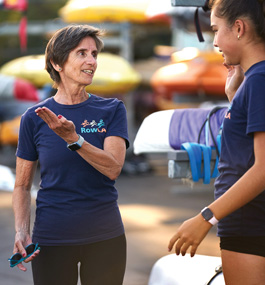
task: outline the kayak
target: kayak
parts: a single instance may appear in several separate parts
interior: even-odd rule
[[[71,0],[66,3],[66,5],[59,10],[59,15],[62,19],[64,21],[68,23],[77,22],[77,23],[84,22],[104,22],[108,21],[113,22],[126,22],[143,23],[148,21],[146,13],[150,0],[117,0],[113,1],[105,0],[90,1],[78,0]]]
[[[21,78],[30,82],[35,86],[38,88],[42,88],[45,84],[52,84],[52,81],[49,75],[45,70],[45,64],[44,55],[28,55],[30,56],[25,56],[14,59],[6,63],[1,67],[0,72],[1,73],[5,75],[13,76],[17,78]]]
[[[17,78],[13,76],[11,76],[0,74],[0,100],[16,100],[35,101],[35,102],[39,101],[38,91],[35,86],[31,83],[23,79]]]
[[[93,83],[86,88],[87,92],[89,92],[104,96],[107,96],[119,94],[124,94],[132,90],[137,87],[141,80],[139,73],[135,71],[128,61],[120,56],[108,53],[100,53],[98,57],[98,67],[93,79]],[[38,88],[42,88],[45,84],[52,84],[52,81],[45,69],[45,55],[31,55],[17,58],[3,65],[0,71],[1,74],[13,76],[27,80]]]
[[[184,50],[172,54],[171,59],[171,63],[158,69],[153,75],[151,79],[151,85],[156,93],[162,96],[173,99],[172,98],[174,94],[183,95],[187,94],[213,96],[225,97],[225,84],[227,76],[227,71],[223,64],[223,60],[222,56],[214,51],[209,51],[201,52],[195,49],[186,51]]]
[[[125,94],[133,90],[139,85],[141,81],[141,77],[139,73],[135,70],[127,60],[120,56],[108,53],[100,53],[98,56],[98,65],[97,70],[94,76],[92,84],[86,87],[87,92],[108,96],[118,94]]]
[[[8,121],[5,121],[0,124],[0,145],[17,145],[18,139],[19,129],[21,117],[19,116],[18,116],[13,119]]]
[[[134,152],[136,155],[148,153],[166,153],[178,150],[180,150],[183,143],[190,142],[197,142],[199,134],[204,122],[213,108],[190,108],[166,110],[154,112],[146,117],[141,124],[136,134],[135,139],[133,144]],[[210,121],[212,130],[213,137],[216,138],[219,132],[224,117],[228,107],[224,105],[224,107],[213,114]],[[204,126],[200,140],[200,143],[206,144],[205,132],[205,128]],[[207,143],[209,146],[214,147],[215,145],[212,138],[210,137]],[[160,130],[158,132],[154,130]]]

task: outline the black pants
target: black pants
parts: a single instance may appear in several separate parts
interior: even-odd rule
[[[124,234],[122,236],[108,240],[86,245],[68,246],[41,246],[41,253],[32,262],[32,268],[34,285],[76,285],[78,280],[78,263],[80,263],[80,279],[82,285],[122,285],[125,271],[126,261],[126,239]]]

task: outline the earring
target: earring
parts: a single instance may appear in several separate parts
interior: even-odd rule
[[[237,37],[238,39],[239,40],[240,40],[240,36],[239,33]]]

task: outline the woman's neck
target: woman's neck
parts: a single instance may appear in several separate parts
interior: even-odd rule
[[[80,90],[71,91],[63,89],[62,89],[59,87],[56,94],[54,96],[54,100],[58,103],[66,105],[72,105],[81,103],[85,101],[89,98],[89,94],[86,92],[84,88],[83,88]]]
[[[254,46],[253,44],[251,48],[245,49],[246,52],[245,52],[241,62],[240,64],[244,71],[245,72],[252,66],[257,63],[265,60],[265,44],[261,43],[255,45]]]

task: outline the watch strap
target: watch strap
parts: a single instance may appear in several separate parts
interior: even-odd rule
[[[215,217],[214,215],[210,220],[207,221],[213,225],[213,226],[217,224],[219,222]]]

